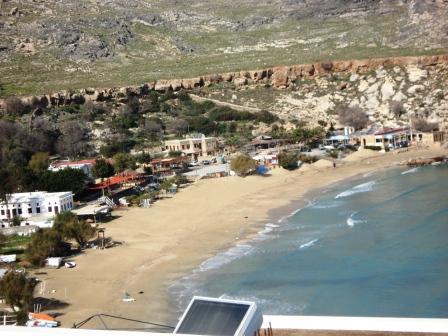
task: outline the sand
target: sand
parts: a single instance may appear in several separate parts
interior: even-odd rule
[[[392,166],[411,158],[435,156],[448,153],[446,149],[420,149],[398,154],[386,153],[374,156],[354,154],[360,157],[339,162],[336,168],[326,165],[309,165],[305,168],[290,172],[279,168],[272,170],[271,176],[230,177],[202,180],[182,190],[172,198],[159,201],[148,209],[132,208],[114,211],[115,219],[102,225],[106,230],[106,235],[124,243],[120,246],[104,250],[87,250],[82,254],[73,258],[78,267],[71,269],[40,269],[47,274],[36,275],[45,283],[44,292],[40,292],[42,286],[38,286],[36,295],[59,300],[69,305],[57,311],[63,314],[58,319],[68,328],[93,314],[104,313],[124,316],[147,321],[175,323],[168,317],[168,286],[217,253],[254,234],[273,216],[279,216],[279,211],[269,210],[297,206],[312,192],[356,175]],[[127,292],[137,300],[131,303],[122,302],[123,292]],[[102,327],[98,320],[85,326],[89,328]],[[124,322],[115,325],[125,327]]]

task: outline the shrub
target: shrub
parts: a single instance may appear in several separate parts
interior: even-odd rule
[[[298,158],[297,154],[290,152],[283,152],[278,155],[279,164],[282,168],[290,170],[296,169],[298,166]]]
[[[231,161],[231,170],[232,170],[239,176],[246,176],[252,173],[256,170],[257,165],[256,161],[251,158],[250,156],[243,154],[238,156]]]
[[[369,119],[365,111],[358,106],[348,107],[350,106],[340,106],[336,108],[336,112],[339,117],[341,123],[345,125],[351,126],[358,130],[365,128],[368,125]]]
[[[398,119],[407,112],[402,102],[396,101],[391,101],[389,105],[390,112],[393,114],[396,119]]]
[[[428,132],[435,131],[439,129],[439,127],[437,123],[432,123],[422,118],[418,118],[413,120],[413,125],[417,131],[426,132]]]
[[[299,154],[299,159],[301,162],[310,164],[318,161],[319,159],[318,157],[310,155],[301,154],[300,156]]]
[[[30,108],[30,106],[24,103],[20,98],[16,97],[10,97],[5,100],[5,109],[7,114],[11,116],[20,116],[29,112]]]

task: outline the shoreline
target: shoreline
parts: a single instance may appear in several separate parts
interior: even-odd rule
[[[309,199],[315,199],[336,185],[370,172],[395,166],[409,158],[446,154],[446,149],[428,150],[417,150],[399,154],[384,154],[344,161],[337,169],[330,167],[308,166],[292,172],[275,169],[269,177],[252,176],[245,179],[234,177],[200,181],[182,191],[173,198],[161,201],[148,209],[133,209],[117,211],[119,218],[103,225],[107,235],[124,242],[123,246],[104,251],[90,250],[74,258],[78,265],[75,269],[42,269],[46,274],[37,276],[46,283],[46,288],[56,290],[38,296],[60,300],[69,304],[66,308],[58,309],[63,315],[58,318],[66,328],[94,314],[106,313],[161,323],[175,323],[170,315],[173,310],[169,287],[191,273],[207,260],[237,245],[253,240],[268,223],[278,224],[278,220],[288,214],[306,206]],[[124,303],[120,300],[126,290],[137,300],[132,303]],[[89,328],[101,328],[101,323],[85,326]],[[116,327],[131,327],[119,322]],[[109,327],[114,327],[115,320]]]

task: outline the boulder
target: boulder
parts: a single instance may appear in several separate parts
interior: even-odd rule
[[[291,71],[289,67],[277,67],[273,69],[273,74],[271,78],[272,85],[277,88],[285,88],[289,85],[290,81],[290,79]]]

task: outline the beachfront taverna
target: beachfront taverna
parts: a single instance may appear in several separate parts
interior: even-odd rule
[[[3,228],[9,220],[15,217],[20,217],[25,219],[35,217],[52,217],[61,212],[73,209],[74,205],[72,192],[52,192],[54,193],[36,191],[36,192],[15,193],[10,195],[8,202],[8,204],[0,203],[0,219]]]

